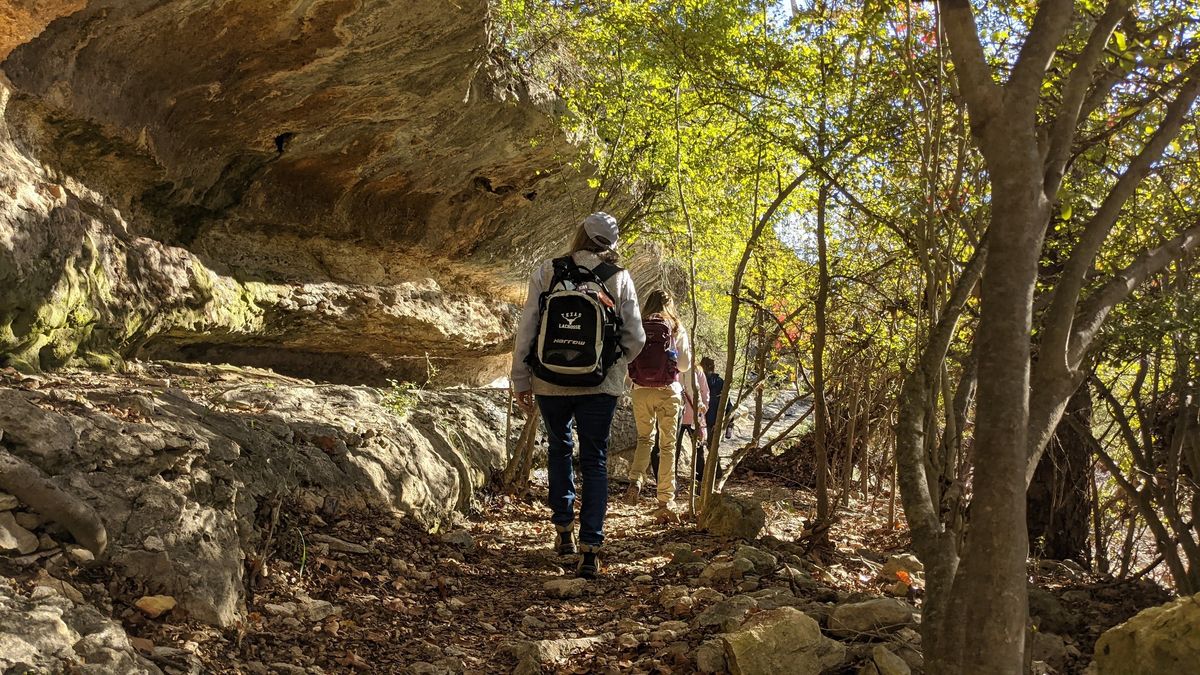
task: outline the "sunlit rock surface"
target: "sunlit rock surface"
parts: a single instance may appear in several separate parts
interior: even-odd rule
[[[82,359],[94,364],[135,355],[243,363],[336,381],[426,379],[433,368],[441,381],[483,382],[503,372],[524,274],[536,260],[560,249],[592,200],[555,113],[556,100],[548,91],[513,75],[491,32],[486,3],[301,1],[233,3],[193,0],[94,0],[85,3],[0,1],[0,16],[15,17],[0,40],[6,82],[0,80],[0,196],[0,353],[23,369],[47,368]]]

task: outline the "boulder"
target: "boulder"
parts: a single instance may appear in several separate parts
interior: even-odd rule
[[[545,668],[565,664],[575,655],[597,646],[613,639],[613,635],[607,633],[592,637],[568,639],[553,639],[530,641],[526,640],[509,643],[504,648],[519,661],[514,671],[514,675],[531,675],[543,672]]]
[[[845,659],[845,645],[823,636],[817,622],[798,610],[787,607],[757,613],[738,629],[719,635],[725,646],[726,661],[731,672],[737,675],[770,675],[776,673],[818,673],[840,665]]]
[[[543,590],[552,597],[561,598],[569,598],[581,596],[585,591],[587,586],[587,580],[582,578],[572,578],[570,579],[554,579],[543,584]]]
[[[470,531],[463,529],[457,529],[443,535],[442,540],[446,543],[468,553],[473,552],[477,546],[474,538]]]
[[[701,556],[694,551],[690,544],[680,542],[666,545],[663,549],[664,554],[671,556],[671,559],[668,564],[672,566],[703,562],[705,560]]]
[[[749,594],[751,597],[755,598],[758,604],[758,608],[763,610],[773,609],[784,606],[792,606],[799,602],[793,593],[788,588],[780,587],[773,587],[756,591]]]
[[[1144,675],[1191,672],[1200,664],[1200,593],[1180,598],[1168,604],[1144,610],[1125,622],[1105,632],[1096,643],[1093,666],[1097,675]]]
[[[157,618],[175,608],[177,604],[175,597],[163,595],[154,595],[150,596],[143,596],[134,603],[137,608],[150,618]]]
[[[41,586],[28,598],[0,583],[0,672],[75,672],[87,675],[101,675],[106,673],[161,674],[160,669],[137,653],[125,632],[119,624],[105,617],[92,607],[75,603],[46,586]]]
[[[701,627],[714,627],[722,631],[731,631],[739,624],[749,611],[758,607],[757,600],[747,595],[737,595],[717,603],[700,614],[696,619],[697,625]]]
[[[758,537],[766,523],[766,515],[760,501],[727,494],[719,493],[712,496],[700,516],[699,523],[701,528],[715,535],[738,539],[752,540]]]
[[[39,538],[33,533],[19,525],[10,511],[0,511],[0,551],[15,551],[23,555],[32,553],[39,549]]]
[[[20,507],[20,502],[15,496],[4,492],[0,492],[0,511],[9,511]]]
[[[915,555],[908,553],[892,555],[884,565],[880,573],[881,577],[890,581],[897,579],[897,572],[903,571],[912,576],[915,576],[923,572],[924,566]]]
[[[326,600],[314,599],[307,595],[302,593],[297,595],[298,609],[296,614],[298,618],[304,618],[312,622],[320,622],[331,616],[342,613],[341,608]]]
[[[369,553],[369,549],[362,545],[335,537],[319,533],[310,535],[311,540],[317,543],[326,545],[330,551],[364,555]]]
[[[871,662],[874,666],[875,670],[878,675],[911,675],[911,668],[907,663],[884,645],[876,645],[871,652]]]
[[[1066,644],[1062,636],[1041,631],[1034,631],[1031,640],[1031,652],[1033,660],[1044,662],[1054,669],[1060,671],[1065,668],[1068,657],[1068,652]]]
[[[715,561],[706,566],[699,576],[702,581],[717,582],[726,582],[740,579],[755,568],[753,563],[743,558],[738,558],[733,560]]]
[[[778,560],[776,556],[768,552],[759,549],[752,546],[743,544],[738,547],[733,555],[735,559],[743,559],[748,561],[753,564],[754,569],[758,574],[763,575],[768,574],[774,571],[778,564]]]
[[[836,637],[853,638],[868,634],[894,631],[915,624],[916,610],[906,602],[893,598],[879,598],[860,602],[844,604],[837,606],[829,617],[829,630]]]
[[[724,644],[719,638],[702,643],[695,653],[696,669],[702,673],[724,673],[728,671],[728,665],[726,660]]]
[[[1053,593],[1034,586],[1028,586],[1028,595],[1029,613],[1034,624],[1038,630],[1048,632],[1060,634],[1069,634],[1075,632],[1083,621],[1083,617],[1078,613],[1064,606]]]

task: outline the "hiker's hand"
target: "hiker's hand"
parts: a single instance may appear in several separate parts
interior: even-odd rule
[[[533,394],[531,390],[520,392],[515,392],[515,399],[517,404],[526,414],[530,414],[533,412],[534,400]]]

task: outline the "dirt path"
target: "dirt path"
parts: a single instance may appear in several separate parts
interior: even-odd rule
[[[209,669],[227,672],[512,672],[518,665],[522,641],[561,641],[567,651],[585,644],[568,641],[604,636],[599,642],[547,666],[554,672],[692,672],[696,649],[720,629],[720,625],[696,626],[697,616],[726,597],[788,582],[751,575],[739,580],[702,581],[696,576],[703,564],[736,545],[707,535],[688,523],[662,525],[650,518],[651,498],[634,508],[620,503],[614,483],[608,518],[603,577],[583,584],[577,597],[555,597],[543,587],[548,582],[573,579],[573,558],[559,557],[549,548],[553,532],[542,504],[492,497],[483,501],[475,518],[462,522],[463,530],[442,536],[425,534],[407,524],[347,513],[335,523],[325,523],[320,516],[286,511],[279,523],[279,549],[266,566],[268,575],[256,585],[250,616],[241,633],[224,634],[192,623],[146,622],[139,632],[157,645],[173,644],[195,652]],[[790,539],[803,526],[804,494],[774,487],[770,529]],[[776,554],[802,567],[824,570],[832,581],[849,582],[868,573],[868,563],[854,571],[844,565],[821,566],[800,558],[794,545],[769,536]],[[672,585],[711,589],[693,607],[670,609],[664,604],[663,591]],[[672,565],[668,547],[685,543],[702,564]],[[814,586],[808,594],[832,601],[839,593],[823,586]]]
[[[285,509],[277,527],[279,544],[254,591],[249,618],[241,630],[222,633],[175,615],[153,622],[133,611],[124,612],[127,627],[169,672],[198,672],[269,673],[691,673],[706,665],[705,643],[757,612],[791,605],[825,625],[834,607],[883,595],[890,582],[879,575],[882,560],[905,545],[904,533],[886,531],[879,504],[851,504],[831,533],[835,549],[817,552],[804,550],[802,531],[811,495],[754,477],[731,491],[763,499],[768,515],[767,533],[753,544],[777,563],[730,578],[709,578],[707,568],[745,544],[706,535],[689,522],[662,526],[651,519],[651,498],[635,508],[619,503],[620,484],[613,483],[601,579],[573,582],[573,558],[556,556],[550,546],[553,531],[541,502],[484,497],[475,515],[444,535],[426,534],[409,523],[360,514],[344,514],[335,522]],[[1116,604],[1090,601],[1062,610],[1090,620],[1061,646],[1062,672],[1080,672],[1098,632],[1147,603],[1127,600]],[[880,644],[919,666],[919,635],[909,628],[842,637],[845,659],[830,673],[858,674]],[[1072,586],[1046,578],[1044,583],[1063,598]],[[545,587],[547,583],[563,585],[566,597]]]

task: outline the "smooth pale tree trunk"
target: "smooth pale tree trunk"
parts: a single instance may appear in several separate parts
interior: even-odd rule
[[[898,402],[895,441],[896,480],[899,484],[904,510],[912,535],[913,549],[925,566],[926,594],[922,609],[922,644],[930,672],[937,672],[951,639],[947,614],[951,590],[959,563],[957,544],[958,533],[947,529],[940,519],[940,503],[930,485],[937,479],[926,467],[927,437],[937,432],[929,426],[928,407],[932,405],[936,394],[934,380],[938,377],[957,326],[958,319],[973,287],[979,279],[987,257],[986,242],[965,268],[955,285],[948,303],[932,330],[915,369],[905,379]]]
[[[987,269],[983,272],[979,331],[978,384],[973,460],[974,474],[970,527],[951,593],[943,653],[935,656],[934,673],[1018,673],[1022,671],[1027,607],[1025,568],[1028,545],[1025,524],[1025,496],[1026,438],[1029,410],[1030,335],[1033,297],[1048,205],[1042,190],[1040,163],[1032,120],[1009,114],[992,120],[984,146],[990,169],[993,194]]]

